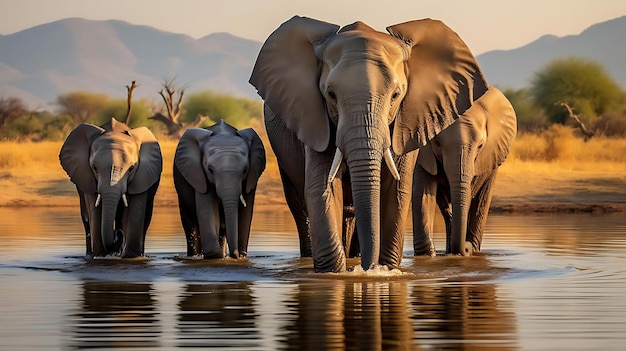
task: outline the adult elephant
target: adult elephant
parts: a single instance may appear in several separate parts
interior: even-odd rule
[[[469,255],[480,250],[484,228],[487,218],[498,167],[505,161],[516,135],[517,125],[515,112],[509,101],[498,89],[492,87],[481,97],[458,119],[434,138],[420,150],[414,174],[413,187],[413,242],[415,255],[435,255],[435,248],[432,240],[434,216],[438,205],[446,223],[446,252],[456,254]]]
[[[159,184],[162,167],[162,158],[159,145],[154,135],[145,127],[132,129],[112,118],[110,123],[100,126],[84,123],[75,128],[69,135],[62,146],[59,157],[61,165],[76,186],[80,199],[81,215],[85,228],[87,239],[86,251],[88,256],[103,256],[121,251],[121,256],[127,258],[144,255],[144,244],[145,236],[151,220],[154,198]]]
[[[402,257],[404,224],[410,203],[411,182],[416,154],[410,152],[425,144],[460,115],[487,90],[487,84],[473,55],[457,34],[440,21],[427,19],[408,22],[388,27],[389,34],[378,32],[360,21],[339,29],[338,25],[296,16],[283,24],[270,35],[262,47],[250,79],[265,102],[265,117],[271,144],[277,156],[281,172],[290,181],[285,192],[295,193],[292,203],[299,204],[309,223],[314,266],[317,272],[341,271],[345,269],[345,255],[341,237],[344,196],[344,190],[351,196],[354,207],[362,268],[368,269],[377,264],[398,267]]]
[[[188,129],[181,138],[177,147],[174,160],[174,181],[178,196],[180,215],[187,241],[187,255],[193,256],[202,254],[204,258],[223,258],[226,253],[225,238],[228,245],[229,256],[235,258],[246,257],[257,184],[266,164],[265,150],[262,141],[252,128],[238,130],[223,121],[205,129],[197,128]]]

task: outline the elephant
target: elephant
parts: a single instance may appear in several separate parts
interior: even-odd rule
[[[516,114],[507,98],[496,88],[490,87],[467,111],[420,150],[414,172],[412,205],[413,217],[413,242],[415,255],[435,255],[436,251],[432,240],[434,216],[438,205],[443,216],[446,227],[446,252],[468,256],[480,251],[484,228],[487,218],[498,168],[505,161],[516,135],[517,127]]]
[[[410,204],[412,176],[418,149],[443,130],[468,109],[474,101],[487,91],[487,83],[474,56],[458,35],[441,21],[426,19],[407,22],[387,27],[388,34],[377,31],[360,21],[343,27],[307,17],[294,16],[276,29],[262,45],[249,81],[264,101],[264,117],[271,145],[277,157],[287,201],[302,237],[310,236],[314,270],[318,272],[338,272],[346,270],[346,256],[342,241],[342,229],[344,222],[344,205],[350,203],[354,205],[355,227],[363,270],[377,265],[399,268],[403,253],[404,227]]]
[[[186,130],[179,141],[174,158],[174,183],[178,196],[180,217],[186,237],[188,256],[203,255],[204,258],[222,258],[226,256],[226,238],[228,249],[228,255],[232,258],[246,258],[256,191],[258,181],[266,166],[266,158],[264,146],[258,134],[251,128],[238,130],[222,120],[209,128],[191,128]]]
[[[159,143],[150,130],[145,127],[131,128],[113,118],[110,122],[100,126],[84,123],[75,128],[67,137],[60,151],[59,157],[61,165],[76,186],[80,201],[80,209],[86,235],[86,255],[92,257],[98,257],[121,252],[121,257],[130,258],[144,255],[144,244],[146,233],[151,221],[154,199],[159,185],[162,168],[162,158]]]

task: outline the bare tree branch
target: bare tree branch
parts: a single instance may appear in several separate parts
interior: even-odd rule
[[[566,108],[568,112],[570,118],[572,118],[576,123],[580,129],[584,136],[584,140],[585,142],[592,138],[593,137],[596,131],[596,130],[591,131],[586,127],[577,114],[574,113],[572,108],[565,102],[560,102],[560,106],[562,106]]]
[[[197,126],[201,124],[203,120],[207,118],[206,116],[199,116],[192,122],[184,126],[180,120],[185,89],[181,88],[177,98],[176,97],[177,89],[173,80],[165,80],[162,84],[162,89],[158,92],[164,102],[167,116],[157,111],[150,119],[159,121],[165,125],[168,131],[168,135],[175,137],[180,137],[184,129],[190,128],[190,126]]]
[[[129,125],[132,108],[132,95],[133,91],[137,86],[136,81],[133,80],[130,86],[126,85],[127,91],[127,110],[125,119],[124,124]]]

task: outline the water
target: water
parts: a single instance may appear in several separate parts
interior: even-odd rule
[[[287,212],[256,212],[247,261],[223,260],[219,262],[185,259],[185,244],[176,208],[157,208],[147,239],[146,259],[124,260],[113,258],[85,260],[84,236],[77,209],[0,209],[0,218],[4,224],[0,233],[0,350],[155,349],[172,350],[189,348],[247,350],[428,350],[432,349],[495,350],[621,350],[626,338],[626,220],[623,215],[490,215],[480,256],[469,258],[451,257],[411,258],[411,236],[407,234],[403,264],[399,272],[314,274],[311,259],[300,259],[294,225]],[[443,249],[443,236],[437,235],[437,249]],[[349,260],[350,267],[358,265],[358,260]]]

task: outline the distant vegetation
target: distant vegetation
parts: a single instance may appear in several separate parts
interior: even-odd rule
[[[57,98],[55,111],[30,111],[20,99],[13,97],[0,97],[0,140],[28,141],[63,141],[71,130],[83,122],[100,125],[115,117],[122,122],[127,110],[127,101],[123,99],[111,99],[108,95],[83,91],[65,93]],[[262,103],[256,100],[235,97],[210,91],[204,91],[190,95],[182,101],[180,115],[181,125],[202,127],[211,125],[221,119],[238,128],[248,127],[254,120],[262,120]],[[131,127],[147,126],[158,136],[164,137],[168,136],[166,125],[153,117],[157,114],[168,116],[167,108],[158,100],[141,99],[132,102],[132,111],[129,123]],[[201,115],[202,119],[191,125]]]
[[[553,61],[534,74],[531,87],[522,89],[502,89],[513,105],[517,114],[520,134],[532,133],[542,135],[558,129],[553,125],[566,126],[574,130],[573,135],[581,135],[587,140],[593,136],[626,137],[626,93],[606,72],[602,66],[595,62],[581,58],[572,57]],[[146,126],[152,129],[157,136],[176,139],[185,128],[208,126],[222,119],[238,128],[244,128],[262,119],[262,105],[260,101],[209,91],[202,91],[186,96],[183,88],[177,88],[173,80],[163,82],[163,88],[153,100],[143,99],[132,101],[131,127]],[[103,124],[113,117],[120,119],[126,115],[127,102],[122,99],[113,99],[105,94],[82,91],[76,91],[57,96],[55,111],[30,111],[20,99],[13,97],[0,97],[0,140],[62,141],[77,124],[86,122],[98,125]],[[261,127],[263,123],[255,123]]]

